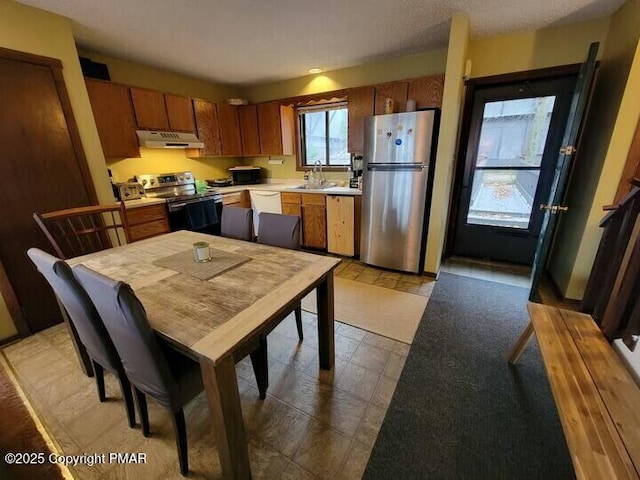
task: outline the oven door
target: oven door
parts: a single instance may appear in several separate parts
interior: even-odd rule
[[[222,210],[222,203],[221,199],[215,199],[212,198],[208,199],[189,200],[178,202],[168,202],[169,222],[171,231],[186,230],[191,230],[209,234],[220,235],[220,231]],[[215,208],[217,219],[215,222],[202,222],[200,218],[193,218],[194,216],[189,210],[191,204],[198,204],[204,207],[211,207]]]

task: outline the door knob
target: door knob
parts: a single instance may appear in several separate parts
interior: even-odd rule
[[[541,204],[540,206],[540,210],[544,210],[549,211],[553,214],[557,214],[560,210],[561,211],[563,212],[568,210],[568,207],[564,206],[555,205],[551,205]]]

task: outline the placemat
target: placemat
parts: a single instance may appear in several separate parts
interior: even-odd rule
[[[210,279],[227,271],[251,260],[251,258],[246,256],[232,253],[210,247],[211,261],[199,263],[194,261],[193,253],[192,249],[159,259],[153,262],[154,265],[173,270],[186,275],[205,281]]]

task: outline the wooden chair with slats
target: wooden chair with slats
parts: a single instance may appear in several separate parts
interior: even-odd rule
[[[40,214],[34,213],[33,218],[46,236],[58,257],[62,259],[67,259],[99,251],[129,243],[129,230],[124,203],[120,202],[119,204],[101,205],[80,207]]]

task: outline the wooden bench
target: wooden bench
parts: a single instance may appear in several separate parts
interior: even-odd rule
[[[528,308],[531,321],[517,342],[509,359],[509,364],[515,364],[534,332],[541,350],[542,357],[575,471],[578,479],[640,479],[640,389],[618,355],[589,315],[529,302]]]

